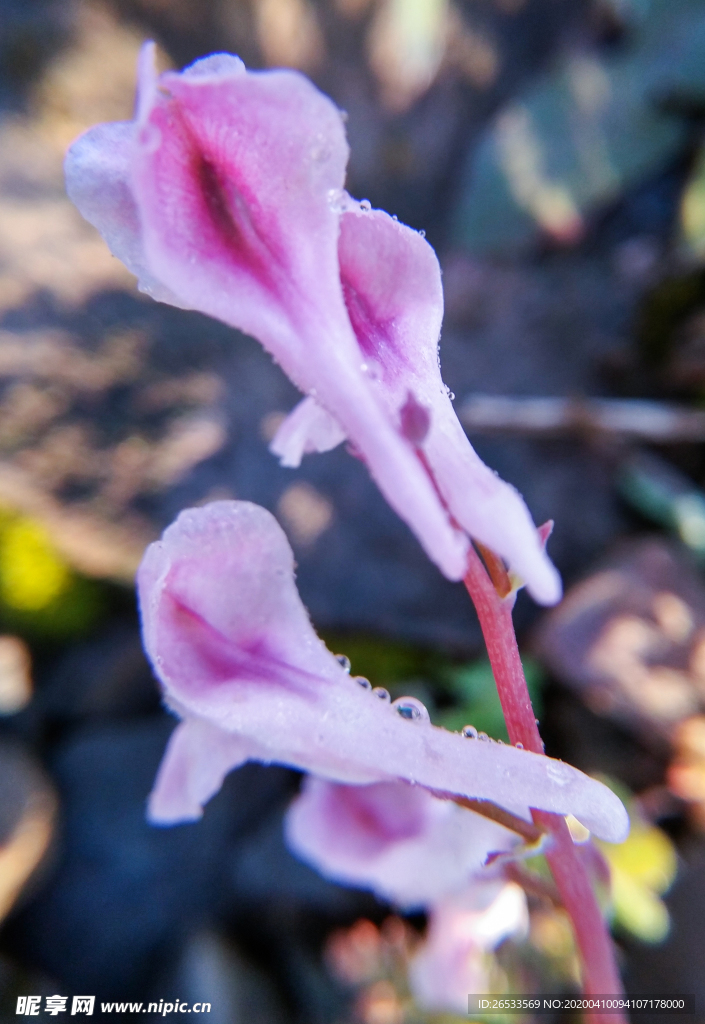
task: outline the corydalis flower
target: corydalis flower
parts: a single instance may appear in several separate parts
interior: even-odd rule
[[[150,811],[153,820],[167,822],[199,817],[203,804],[217,791],[226,772],[250,759],[293,766],[328,779],[357,785],[403,779],[434,790],[493,801],[527,818],[531,807],[574,816],[607,841],[620,841],[629,825],[622,804],[606,787],[565,764],[505,745],[480,743],[432,726],[418,707],[418,718],[405,719],[411,699],[392,704],[351,677],[315,634],[295,586],[293,553],[277,521],[261,507],[242,502],[218,502],[182,513],[159,541],[148,547],[137,577],[145,647],[163,687],[166,702],[183,720],[172,737],[151,798]]]
[[[306,451],[328,449],[346,437],[363,458],[386,499],[415,532],[429,555],[450,579],[460,579],[465,573],[468,535],[502,555],[540,602],[557,601],[561,588],[521,497],[480,462],[463,433],[440,377],[437,350],[443,304],[438,263],[431,247],[417,234],[383,213],[353,202],[343,190],[348,151],[341,113],[301,75],[292,71],[246,72],[241,60],[226,54],[209,57],[178,73],[154,74],[152,47],[142,54],[136,118],[131,122],[100,125],[83,135],[70,149],[66,164],[68,193],[83,214],[101,231],[111,248],[139,278],[141,288],[159,300],[202,311],[257,337],[306,396],[275,440],[275,449],[291,465]]]
[[[287,813],[284,827],[291,850],[331,880],[373,890],[377,895],[405,910],[427,906],[472,885],[494,884],[498,869],[484,866],[490,853],[511,850],[519,841],[519,837],[497,823],[449,801],[436,798],[425,789],[402,782],[389,782],[363,786],[346,786],[310,776]]]

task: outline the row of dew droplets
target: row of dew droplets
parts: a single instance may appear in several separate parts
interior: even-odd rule
[[[389,692],[385,687],[374,687],[366,677],[360,676],[353,676],[354,681],[384,702],[390,702],[392,707],[402,718],[419,723],[430,723],[430,715],[424,704],[417,698],[410,696],[406,696],[398,698],[392,702]],[[472,724],[466,724],[460,732],[463,737],[469,739],[477,739],[482,742],[495,742],[504,746],[504,741],[500,739],[496,740],[491,739],[485,731],[479,732]],[[560,764],[551,766],[550,776],[560,785],[564,785],[569,781],[570,773],[561,768]],[[350,674],[351,668],[350,660],[345,654],[336,654],[336,659],[346,673]],[[516,749],[524,750],[524,746],[520,741],[515,744]]]
[[[471,739],[477,739],[484,742],[495,742],[501,745],[504,745],[504,741],[500,739],[496,740],[491,739],[486,732],[479,732],[472,724],[467,724],[461,729],[461,734],[464,738]],[[519,742],[515,744],[517,749],[523,750],[524,748],[523,744]]]
[[[390,692],[385,687],[374,687],[366,677],[353,675],[352,679],[365,689],[369,691],[380,700],[386,703],[390,703],[392,708],[404,719],[421,723],[430,722],[430,715],[424,704],[415,697],[401,697],[392,702]],[[350,674],[351,666],[350,660],[345,654],[336,654],[336,659],[346,673]]]
[[[336,659],[346,673],[350,675],[351,667],[351,661],[346,655],[342,654],[335,655]],[[366,690],[372,690],[372,686],[369,680],[362,676],[354,676],[353,679],[356,682]],[[385,694],[388,691],[384,691]]]

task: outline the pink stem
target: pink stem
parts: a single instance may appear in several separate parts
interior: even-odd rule
[[[563,816],[533,810],[534,821],[552,833],[553,844],[547,858],[563,904],[571,919],[582,963],[583,987],[586,995],[620,995],[623,989],[615,961],[611,939],[584,866],[579,858]],[[471,548],[465,584],[477,611],[487,648],[511,742],[523,744],[525,749],[542,754],[544,749],[531,703],[516,640],[510,603],[499,597],[476,551]],[[617,1012],[591,1015],[592,1024],[625,1022],[625,1017]]]

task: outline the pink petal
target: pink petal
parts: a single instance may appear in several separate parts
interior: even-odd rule
[[[410,964],[409,981],[412,992],[420,1006],[433,1011],[446,1011],[468,1015],[468,994],[479,994],[491,991],[490,967],[485,954],[494,949],[505,939],[514,934],[525,935],[528,928],[528,911],[524,891],[514,883],[490,886],[470,888],[463,898],[444,902],[433,909],[425,942]]]
[[[345,434],[365,461],[387,500],[418,536],[429,555],[450,579],[461,579],[466,567],[467,539],[455,525],[505,557],[539,601],[551,604],[561,593],[557,575],[542,549],[523,501],[513,489],[498,479],[475,455],[453,411],[438,368],[437,345],[443,306],[439,269],[434,253],[421,237],[380,211],[366,212],[342,192],[348,151],[340,113],[307,79],[293,71],[246,72],[240,60],[223,53],[204,59],[181,73],[155,74],[151,46],[142,52],[136,122],[95,127],[74,144],[65,163],[69,193],[87,218],[102,231],[114,252],[138,275],[141,288],[159,299],[205,312],[258,337],[297,385],[328,413],[328,421],[312,415],[311,404],[295,412],[274,445],[289,465],[307,450],[326,447]],[[424,466],[414,451],[423,438]]]
[[[395,708],[364,689],[347,674],[314,633],[293,581],[293,555],[283,532],[269,512],[247,502],[218,502],[182,513],[159,542],[149,546],[137,577],[145,645],[168,701],[180,714],[200,718],[258,745],[258,760],[290,765],[335,781],[357,784],[402,779],[436,790],[491,800],[525,816],[530,806],[563,814],[572,813],[599,837],[616,842],[626,835],[629,820],[621,803],[606,787],[565,764],[512,747],[469,740],[426,723],[404,720]]]
[[[379,896],[405,909],[425,906],[465,886],[475,876],[491,879],[494,873],[484,868],[485,859],[490,852],[510,849],[519,841],[517,836],[485,818],[448,801],[439,800],[420,787],[400,782],[388,782],[355,787],[336,784],[311,776],[305,781],[302,792],[289,809],[284,825],[290,848],[325,876],[342,883],[371,889]]]
[[[361,452],[388,501],[415,530],[432,557],[452,579],[464,575],[466,545],[452,528],[411,449],[371,395],[342,298],[337,255],[339,217],[330,199],[342,190],[348,154],[340,112],[305,78],[294,71],[245,72],[239,67],[198,74],[163,74],[152,105],[140,124],[132,164],[132,187],[140,213],[143,241],[149,267],[183,302],[258,337],[301,390],[317,397]]]
[[[472,448],[458,420],[440,373],[438,346],[443,310],[443,298],[439,264],[433,250],[419,234],[380,211],[349,210],[342,215],[339,248],[340,272],[348,311],[364,358],[370,369],[374,390],[391,415],[403,418],[410,399],[430,412],[430,429],[420,443],[430,471],[453,518],[473,537],[505,558],[513,571],[526,580],[531,593],[540,602],[550,604],[560,599],[560,580],[546,554],[529,513],[519,494],[484,465]]]
[[[226,773],[257,756],[257,749],[244,738],[222,730],[204,720],[188,718],[177,727],[171,736],[149,799],[148,816],[154,824],[171,824],[201,818],[203,805],[220,789]],[[204,750],[208,750],[208,758],[202,756]]]
[[[136,128],[133,122],[117,122],[97,126],[84,133],[71,147],[66,157],[65,168],[68,195],[84,217],[100,231],[111,251],[138,279],[140,290],[157,300],[188,309],[188,304],[182,301],[168,288],[155,278],[148,266],[142,242],[139,213],[129,183],[131,157],[134,147]]]
[[[270,451],[280,458],[281,466],[294,468],[299,466],[303,455],[313,452],[325,452],[334,448],[345,440],[345,433],[335,419],[309,395],[299,402],[279,427],[270,445]]]

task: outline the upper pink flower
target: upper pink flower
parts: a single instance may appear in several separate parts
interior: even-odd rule
[[[149,545],[137,577],[145,647],[163,687],[166,702],[183,720],[172,736],[150,803],[151,819],[164,822],[196,818],[230,769],[250,759],[294,766],[332,781],[359,784],[405,780],[433,790],[493,801],[526,818],[531,807],[575,816],[600,838],[619,842],[626,834],[629,822],[621,802],[605,786],[563,763],[508,746],[474,741],[431,725],[424,710],[407,697],[390,705],[386,691],[370,691],[353,678],[317,637],[295,587],[293,553],[275,518],[258,506],[242,502],[219,502],[183,512],[158,542]]]
[[[348,153],[341,113],[304,77],[293,71],[248,72],[236,57],[219,54],[200,61],[180,73],[154,74],[151,47],[146,47],[141,62],[136,120],[96,126],[73,144],[65,161],[69,194],[86,218],[98,227],[112,249],[138,277],[141,288],[159,300],[202,311],[257,337],[307,397],[277,435],[274,446],[286,463],[295,465],[305,451],[326,450],[346,437],[365,461],[387,500],[416,533],[427,552],[449,578],[460,579],[465,573],[468,536],[501,554],[538,600],[550,604],[560,596],[560,584],[520,495],[491,472],[474,453],[456,417],[440,376],[437,351],[443,305],[438,263],[432,249],[416,232],[351,200],[343,190]]]

